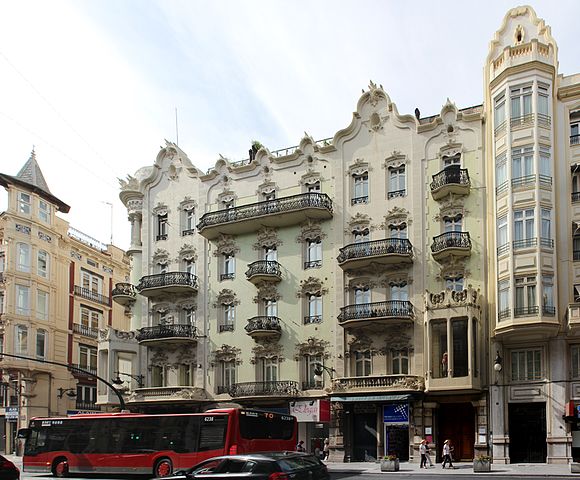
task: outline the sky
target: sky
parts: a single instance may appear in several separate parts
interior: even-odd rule
[[[315,139],[327,138],[349,125],[362,89],[368,89],[369,80],[382,85],[400,112],[412,114],[419,107],[422,117],[438,113],[448,97],[460,108],[483,103],[483,66],[490,41],[508,10],[518,4],[499,0],[486,1],[306,0],[0,0],[0,172],[15,176],[34,150],[52,194],[71,206],[70,213],[62,216],[75,228],[99,240],[128,249],[130,232],[126,209],[119,199],[119,179],[153,163],[165,140],[177,142],[196,167],[206,171],[222,155],[233,161],[246,158],[252,140],[257,140],[271,150],[297,145],[306,132]],[[580,56],[577,52],[577,0],[538,0],[529,2],[550,27],[559,47],[560,74],[580,73]],[[0,192],[0,211],[6,210],[6,192]]]

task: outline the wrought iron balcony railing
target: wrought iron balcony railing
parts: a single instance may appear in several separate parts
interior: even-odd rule
[[[392,254],[407,255],[412,256],[413,248],[409,239],[391,238],[388,239],[384,239],[372,241],[350,244],[340,249],[337,259],[339,263],[352,259]]]
[[[574,250],[573,253],[573,261],[580,261],[580,250]]]
[[[505,309],[498,312],[498,320],[500,321],[507,318],[511,317],[511,310],[509,309]]]
[[[307,390],[318,389],[322,389],[323,387],[323,382],[321,381],[310,380],[308,381],[303,381],[302,384],[302,389],[303,391]]]
[[[216,387],[216,393],[219,394],[224,394],[229,393],[230,387],[231,386],[219,385]]]
[[[332,202],[328,195],[319,193],[313,193],[311,192],[302,194],[290,196],[278,199],[265,201],[207,213],[202,216],[197,226],[200,231],[205,228],[235,221],[257,218],[261,216],[275,213],[278,214],[300,210],[307,208],[314,208],[325,209],[332,213]]]
[[[248,323],[245,327],[246,332],[250,334],[256,331],[261,330],[281,332],[281,321],[279,317],[273,316],[257,316],[248,320]]]
[[[90,375],[97,375],[97,368],[95,364],[95,366],[91,366],[82,364],[71,364],[71,367],[73,367],[89,372]],[[80,376],[89,376],[89,375],[83,372],[78,371],[73,368],[74,369],[70,369],[70,370],[73,375]]]
[[[136,297],[136,291],[134,285],[133,285],[129,283],[117,283],[111,293],[113,297],[120,295],[128,296],[132,297]]]
[[[580,202],[580,192],[572,192],[571,195],[571,199],[572,203],[575,203]]]
[[[221,332],[233,332],[234,330],[234,325],[232,324],[221,324],[218,326],[218,330],[221,334]]]
[[[413,315],[413,307],[411,301],[395,300],[386,301],[362,304],[349,305],[341,308],[341,313],[337,316],[340,323],[351,320],[356,320],[391,317],[402,318],[411,318]]]
[[[101,294],[97,292],[93,292],[91,289],[82,287],[78,285],[74,285],[74,294],[82,298],[104,305],[109,305],[109,297]]]
[[[512,242],[513,248],[514,249],[527,248],[536,246],[538,241],[536,237],[532,238],[531,238],[515,240]]]
[[[451,167],[449,167],[432,176],[432,181],[430,185],[431,192],[432,191],[436,190],[446,185],[455,184],[469,186],[470,182],[469,174],[467,169],[463,169]]]
[[[539,312],[539,307],[537,306],[530,306],[526,307],[516,307],[514,310],[514,314],[516,317],[523,316],[537,315]]]
[[[571,135],[570,138],[570,145],[579,145],[580,143],[580,135]]]
[[[156,274],[142,277],[136,288],[140,291],[148,289],[175,286],[191,287],[197,290],[198,286],[198,280],[196,275],[186,272],[168,272],[164,273]]]
[[[311,260],[313,261],[308,261],[304,262],[304,269],[316,268],[320,268],[322,265],[322,260]]]
[[[193,325],[185,324],[168,324],[166,325],[160,325],[148,327],[144,327],[138,330],[136,337],[137,341],[153,340],[169,338],[197,339],[197,330]]]
[[[468,232],[458,232],[455,231],[451,232],[446,232],[440,235],[433,238],[433,242],[431,248],[432,253],[436,253],[448,248],[466,248],[471,249],[472,244],[471,243],[470,236]]]
[[[544,315],[549,316],[554,316],[556,311],[556,310],[554,306],[545,305],[542,307],[542,311]]]
[[[230,387],[229,392],[232,397],[263,396],[282,396],[295,397],[299,394],[298,382],[294,381],[265,381],[261,382],[251,382],[237,383]]]
[[[84,325],[75,323],[74,325],[73,323],[73,332],[88,337],[96,339],[98,336],[98,328],[94,328],[89,326]]]
[[[351,199],[351,205],[366,204],[368,203],[368,199],[369,197],[365,195],[366,196],[355,197]]]
[[[335,379],[334,386],[334,390],[374,389],[414,390],[424,390],[424,382],[421,377],[403,374],[396,375],[367,376],[351,377],[346,377]]]
[[[245,274],[247,278],[257,275],[271,275],[281,277],[281,265],[276,261],[260,260],[252,263],[248,265],[248,269]]]
[[[390,199],[400,197],[404,197],[406,194],[406,189],[402,189],[402,190],[389,191],[387,194],[387,198]]]
[[[76,410],[81,410],[100,411],[101,409],[100,405],[98,405],[92,402],[85,401],[81,401],[77,400],[76,403]]]
[[[310,316],[305,316],[304,319],[304,324],[315,324],[322,323],[322,315],[312,315]]]

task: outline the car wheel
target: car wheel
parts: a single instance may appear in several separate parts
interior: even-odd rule
[[[69,472],[69,468],[67,459],[63,457],[56,459],[53,465],[52,471],[54,476],[61,478],[67,477]]]
[[[170,476],[173,472],[173,468],[172,461],[168,458],[162,458],[157,461],[154,468],[154,476],[159,477],[163,477]]]

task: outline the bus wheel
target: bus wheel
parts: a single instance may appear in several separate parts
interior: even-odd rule
[[[153,472],[156,477],[163,477],[170,476],[173,472],[173,468],[172,461],[168,458],[160,458],[156,463],[154,468],[154,472]]]
[[[53,464],[52,471],[54,476],[62,478],[68,476],[69,471],[67,459],[63,457],[60,457],[55,460]]]

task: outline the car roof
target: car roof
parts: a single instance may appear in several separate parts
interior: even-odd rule
[[[251,460],[263,460],[276,461],[283,458],[310,457],[314,456],[307,453],[296,452],[292,451],[277,451],[275,452],[261,452],[244,454],[232,455],[228,455],[210,458],[211,460],[220,459]]]

